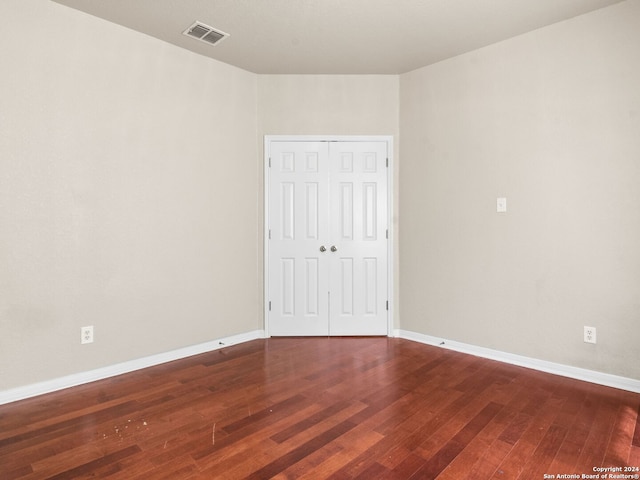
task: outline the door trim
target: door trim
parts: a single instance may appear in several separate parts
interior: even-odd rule
[[[264,211],[263,244],[263,297],[264,303],[263,307],[264,329],[266,337],[270,337],[269,318],[269,228],[270,224],[269,213],[270,184],[269,179],[270,145],[274,141],[284,142],[368,142],[375,141],[387,143],[388,170],[387,175],[387,219],[388,231],[387,254],[388,263],[387,270],[387,297],[388,301],[387,320],[387,336],[392,337],[394,330],[394,267],[395,263],[394,254],[394,226],[393,222],[394,208],[393,200],[394,196],[393,186],[394,182],[394,164],[393,135],[354,136],[336,135],[264,135],[263,175],[263,189],[264,193],[263,202]]]

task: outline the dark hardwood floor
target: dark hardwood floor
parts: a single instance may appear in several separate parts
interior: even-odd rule
[[[640,395],[542,373],[400,339],[380,338],[274,338],[258,340],[67,390],[0,406],[0,479],[79,479],[83,478],[134,479],[266,479],[270,478],[347,479],[543,479],[545,474],[595,474],[594,467],[640,467]]]

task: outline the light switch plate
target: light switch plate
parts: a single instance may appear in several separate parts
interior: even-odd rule
[[[498,197],[497,200],[496,205],[498,214],[499,213],[503,213],[507,211],[507,201],[506,197]]]

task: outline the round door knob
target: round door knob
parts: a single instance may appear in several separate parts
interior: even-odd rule
[[[336,246],[331,246],[331,250],[332,252],[336,252],[337,250]]]
[[[321,246],[319,250],[322,252],[325,252],[326,251],[326,247],[325,246]]]

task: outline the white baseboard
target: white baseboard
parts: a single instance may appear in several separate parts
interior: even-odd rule
[[[63,377],[7,390],[0,392],[0,405],[111,377],[172,361],[265,337],[264,330],[257,330],[179,349]],[[401,338],[511,364],[562,376],[633,392],[640,393],[640,381],[633,379],[526,357],[481,347],[404,330],[394,330],[394,336]]]
[[[107,378],[172,361],[234,345],[261,338],[265,338],[265,333],[262,329],[254,331],[223,338],[204,343],[125,362],[97,369],[11,389],[0,392],[0,405],[24,399]]]
[[[551,362],[513,354],[431,336],[404,330],[394,330],[394,336],[430,345],[435,346],[515,365],[579,380],[633,392],[640,393],[640,381],[633,379]]]

